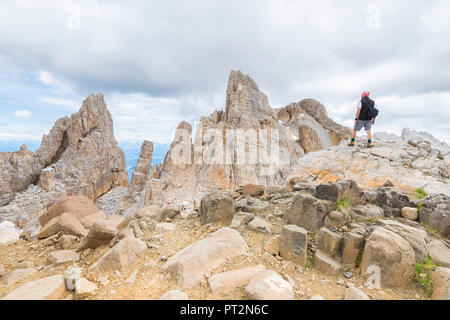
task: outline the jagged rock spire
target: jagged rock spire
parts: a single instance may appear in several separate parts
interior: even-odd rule
[[[272,110],[268,102],[268,98],[264,93],[260,91],[256,83],[249,75],[245,75],[240,71],[231,71],[228,82],[226,97],[226,119],[228,124],[246,126],[252,126],[259,123],[255,120],[263,118],[270,114]]]

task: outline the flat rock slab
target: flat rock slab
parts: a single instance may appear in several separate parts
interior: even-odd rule
[[[253,277],[254,277],[260,272],[264,271],[265,267],[262,265],[258,265],[252,267],[221,273],[211,276],[208,280],[211,290],[213,294],[225,294],[232,291],[238,287],[242,287],[247,285]]]
[[[361,264],[361,275],[366,278],[379,272],[381,279],[381,285],[388,287],[399,287],[409,285],[413,280],[415,268],[415,253],[412,247],[405,239],[393,232],[377,226],[367,240],[364,251]]]
[[[27,283],[22,286],[16,289],[1,299],[4,300],[56,300],[61,299],[66,292],[66,288],[64,280],[64,276],[60,275],[55,275]]]
[[[44,225],[38,234],[38,238],[41,239],[47,238],[56,234],[63,231],[63,234],[72,235],[80,237],[84,237],[87,236],[88,232],[75,216],[68,213],[64,213],[61,215],[56,217]]]
[[[163,267],[165,271],[170,273],[175,280],[181,285],[187,287],[191,287],[197,285],[203,280],[205,275],[209,273],[215,268],[221,265],[229,259],[248,253],[249,247],[238,231],[230,228],[222,228],[206,238],[202,239],[183,249],[170,258]]]
[[[448,268],[450,268],[450,250],[446,244],[441,241],[437,240],[432,240],[428,245],[428,247],[429,253],[435,263],[441,266]]]
[[[245,290],[248,296],[252,300],[294,300],[293,290],[292,286],[277,273],[271,270],[266,270],[259,273],[250,281]]]
[[[50,264],[58,266],[63,264],[75,262],[79,261],[80,257],[80,253],[75,252],[71,250],[59,250],[50,253],[47,258],[47,263]]]
[[[4,282],[9,286],[19,282],[23,280],[27,277],[37,272],[36,269],[32,268],[26,268],[22,269],[17,269],[9,271],[4,277]]]

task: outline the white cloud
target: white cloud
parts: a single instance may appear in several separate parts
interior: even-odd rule
[[[69,99],[46,96],[42,97],[40,97],[41,102],[48,103],[54,105],[61,106],[69,110],[71,110],[75,111],[79,109],[81,104],[81,101],[77,101]]]
[[[33,114],[29,111],[25,110],[19,110],[14,112],[14,116],[20,118],[28,118]]]

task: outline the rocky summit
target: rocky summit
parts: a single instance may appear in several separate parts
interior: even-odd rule
[[[226,106],[201,119],[195,129],[187,122],[179,123],[163,165],[151,167],[154,147],[150,137],[143,143],[138,161],[129,185],[124,156],[114,137],[112,118],[102,94],[88,96],[77,113],[58,120],[35,153],[22,146],[18,152],[0,153],[0,300],[49,299],[142,299],[165,300],[247,299],[260,300],[450,300],[450,147],[428,134],[405,129],[401,136],[384,133],[375,134],[374,148],[367,149],[359,139],[352,149],[346,143],[352,131],[328,118],[325,106],[313,99],[305,99],[282,108],[272,108],[267,97],[252,78],[238,71],[231,71],[225,96]]]

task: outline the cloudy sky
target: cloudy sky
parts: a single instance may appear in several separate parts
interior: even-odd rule
[[[381,108],[375,131],[389,131],[399,134],[404,127],[430,132],[440,139],[450,141],[450,6],[449,0],[348,1],[238,0],[217,1],[207,0],[166,1],[126,0],[0,0],[0,140],[40,140],[58,118],[75,112],[89,93],[102,92],[113,115],[118,141],[135,141],[147,139],[162,143],[169,142],[178,123],[182,120],[194,121],[225,105],[225,91],[230,70],[238,69],[253,77],[263,91],[268,95],[271,106],[275,108],[310,97],[322,101],[333,119],[340,123],[350,126],[354,117],[355,106],[363,90],[369,90]]]

